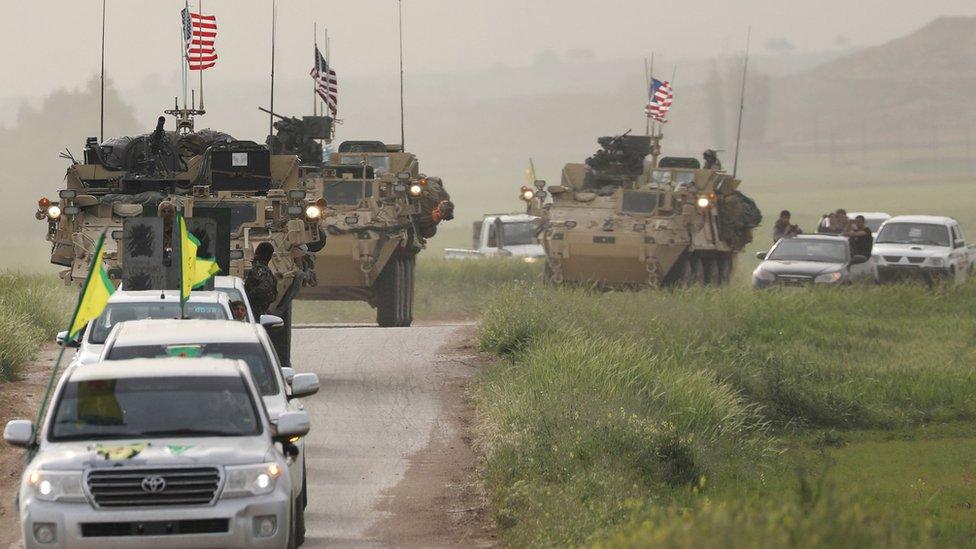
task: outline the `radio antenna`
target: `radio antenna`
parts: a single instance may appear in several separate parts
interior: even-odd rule
[[[398,0],[398,15],[399,37],[399,48],[400,92],[400,109],[401,143],[401,150],[405,151],[404,107],[404,79],[403,56],[403,35],[402,12],[402,0]]]
[[[738,118],[737,133],[732,175],[734,180],[737,174],[737,168],[740,146],[744,107],[744,102],[746,87],[748,65],[751,34],[751,25],[747,32],[747,37],[741,89],[740,98],[740,106]]]
[[[276,21],[276,0],[272,0],[272,32],[271,55],[271,70],[270,77],[271,81],[270,94],[269,136],[273,135],[274,111],[274,84],[275,62]]]
[[[100,128],[99,141],[104,143],[104,121],[105,109],[104,105],[105,77],[105,34],[106,12],[106,0],[102,0],[102,21],[101,44],[101,65],[100,88]]]

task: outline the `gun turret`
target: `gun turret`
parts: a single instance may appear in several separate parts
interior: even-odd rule
[[[150,138],[150,149],[154,157],[155,156],[160,154],[163,141],[165,138],[164,124],[165,126],[165,117],[160,116],[157,121],[157,125]]]
[[[280,120],[291,120],[298,121],[298,119],[294,117],[288,117],[281,115],[269,110],[259,106],[258,109]]]

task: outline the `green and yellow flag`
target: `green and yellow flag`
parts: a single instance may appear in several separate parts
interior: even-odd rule
[[[185,218],[179,214],[179,225],[181,241],[181,301],[185,303],[189,298],[191,290],[204,285],[210,278],[219,273],[220,269],[216,261],[212,258],[201,258],[197,256],[200,242],[188,229]]]
[[[110,297],[115,292],[115,287],[108,275],[104,262],[104,248],[105,232],[103,231],[96,245],[90,264],[89,273],[84,284],[75,313],[72,319],[68,333],[68,341],[73,340],[85,327],[91,321],[101,315]]]
[[[530,186],[534,184],[537,179],[536,173],[533,160],[529,157],[529,165],[525,172],[526,178]]]

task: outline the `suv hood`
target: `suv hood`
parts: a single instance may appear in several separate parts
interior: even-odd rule
[[[820,274],[838,271],[843,269],[846,265],[842,263],[834,263],[807,261],[779,260],[765,260],[759,265],[762,269],[770,273],[778,275],[786,275],[815,276]]]
[[[273,450],[267,439],[262,436],[242,437],[195,437],[63,442],[45,443],[30,466],[51,470],[71,470],[106,467],[154,467],[253,464],[272,459]]]
[[[916,244],[875,243],[872,250],[872,255],[895,255],[919,257],[941,257],[947,255],[952,249],[948,247]]]

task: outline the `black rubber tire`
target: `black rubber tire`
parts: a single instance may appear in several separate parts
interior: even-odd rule
[[[291,506],[288,524],[288,531],[286,545],[287,549],[297,549],[298,545],[296,535],[296,531],[294,503],[292,501]]]
[[[303,465],[302,463],[303,475],[302,490],[301,494],[302,502],[302,507],[303,509],[307,508],[308,503],[307,480],[307,470],[305,461],[303,455]]]
[[[691,285],[706,285],[706,273],[703,258],[700,254],[692,254],[690,260],[692,276],[691,281]]]
[[[403,327],[407,327],[411,326],[413,319],[414,302],[415,292],[415,281],[416,259],[416,255],[410,255],[404,258],[404,267],[406,282],[404,292],[405,307],[401,325]]]
[[[719,256],[718,265],[719,281],[721,286],[728,286],[731,282],[733,270],[733,259],[731,254],[721,253]]]
[[[305,541],[306,531],[303,501],[302,503],[303,496],[299,493],[294,506],[294,531],[295,547],[303,545]]]
[[[714,254],[709,254],[702,257],[703,264],[705,284],[709,286],[716,286],[720,285],[720,280],[718,259]]]
[[[401,279],[402,264],[397,257],[393,257],[387,264],[376,281],[374,288],[377,294],[376,322],[381,327],[397,327],[402,320],[401,315],[402,292],[399,286]]]

